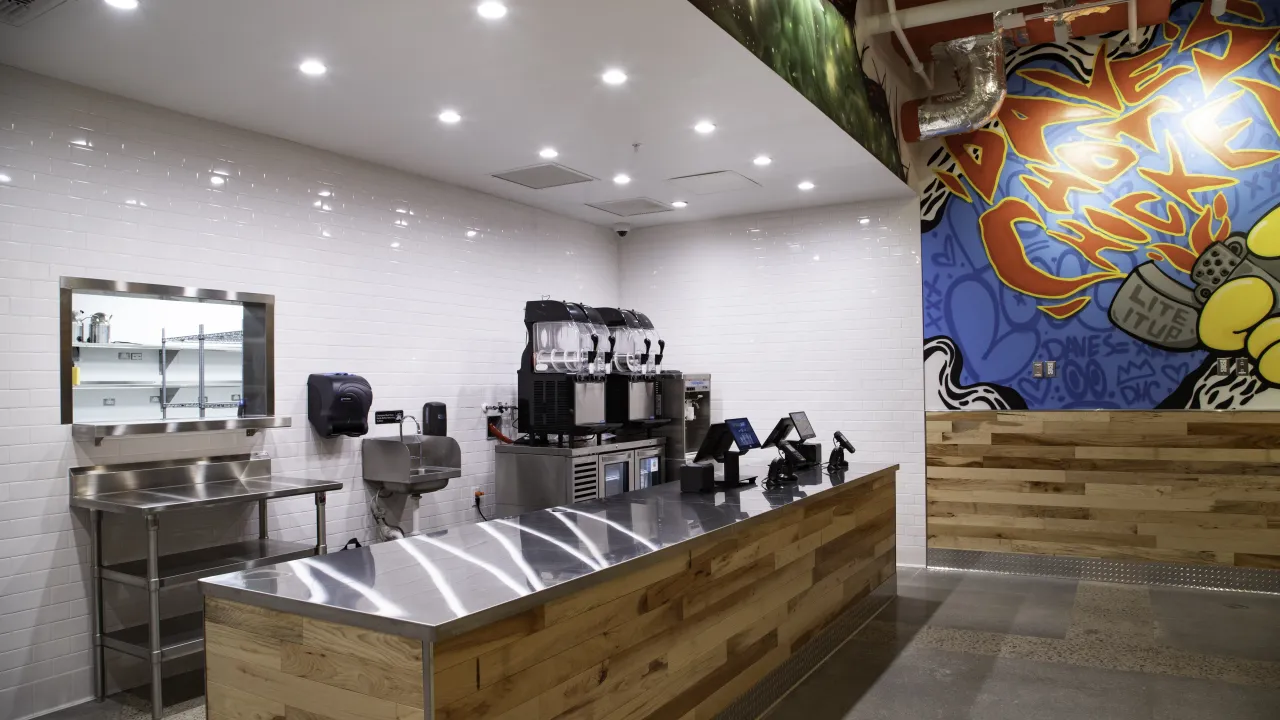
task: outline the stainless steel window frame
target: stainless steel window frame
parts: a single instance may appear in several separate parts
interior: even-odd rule
[[[61,424],[74,424],[73,392],[71,379],[73,362],[73,340],[67,330],[73,318],[72,296],[75,292],[198,302],[211,302],[241,305],[245,312],[246,346],[249,342],[249,330],[261,328],[261,334],[263,346],[263,363],[250,365],[246,362],[242,393],[247,398],[253,388],[265,395],[265,416],[271,417],[275,415],[274,372],[274,295],[218,290],[65,276],[60,278],[59,298],[60,312],[60,372]]]

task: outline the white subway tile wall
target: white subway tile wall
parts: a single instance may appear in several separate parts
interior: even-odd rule
[[[923,565],[925,536],[923,372],[921,345],[922,311],[919,202],[911,199],[723,219],[702,223],[635,230],[622,243],[622,305],[648,314],[667,342],[666,368],[712,373],[712,419],[748,417],[762,439],[780,417],[792,411],[806,411],[827,453],[835,431],[841,430],[857,448],[856,460],[900,463],[898,519],[899,564]],[[758,450],[744,457],[758,470],[775,454]]]
[[[351,537],[369,539],[371,526],[358,459],[358,439],[320,440],[306,422],[305,379],[312,372],[347,371],[371,381],[377,409],[402,409],[417,416],[425,400],[440,400],[448,405],[450,433],[462,445],[464,477],[422,500],[421,522],[429,529],[478,519],[472,507],[473,489],[492,490],[493,461],[480,410],[483,403],[514,400],[516,371],[523,344],[522,303],[546,295],[607,306],[617,302],[619,248],[612,232],[522,205],[0,66],[0,311],[0,718],[21,718],[84,699],[91,695],[85,517],[67,509],[67,469],[78,465],[266,451],[282,473],[342,480],[346,488],[328,498],[328,542],[335,550]],[[109,440],[99,447],[71,442],[69,426],[59,425],[58,282],[64,275],[268,293],[276,296],[276,412],[293,417],[294,426],[249,438],[231,433]],[[172,550],[254,534],[255,516],[248,510],[191,514],[161,521],[163,547]],[[313,539],[313,503],[307,498],[271,502],[269,524],[272,536],[297,540]],[[142,555],[141,523],[108,518],[108,560]],[[141,619],[142,595],[112,590],[109,623]],[[379,426],[373,434],[394,434],[396,426]]]

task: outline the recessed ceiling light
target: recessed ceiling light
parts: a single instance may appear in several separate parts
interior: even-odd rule
[[[222,186],[225,182],[225,178],[220,175],[212,175],[209,180],[212,185],[217,186]]]
[[[323,202],[320,200],[318,200],[313,203],[313,206],[318,208],[323,206]]]
[[[114,8],[122,10],[135,10],[139,5],[138,0],[105,0],[106,4]]]
[[[11,177],[6,174],[0,174],[0,183],[7,183],[11,182]]]
[[[324,63],[316,59],[305,59],[299,66],[299,70],[303,73],[310,76],[319,76],[323,75],[327,72],[327,68]]]
[[[448,124],[456,124],[462,119],[460,114],[456,110],[448,109],[443,111],[438,115],[438,119],[442,122]]]
[[[475,237],[477,235],[477,231],[473,230],[469,230],[465,232],[466,236],[466,237],[471,238]]]
[[[614,68],[606,70],[602,75],[602,79],[606,84],[613,85],[619,85],[623,84],[627,81],[628,77],[626,73],[620,69]]]
[[[539,154],[541,158],[548,159],[553,159],[559,156],[558,151],[551,147],[547,147],[540,150]]]
[[[490,1],[480,3],[477,7],[477,12],[482,18],[489,19],[502,19],[508,12],[507,8],[502,2]]]
[[[613,179],[613,183],[620,185],[625,185],[631,182],[631,179],[628,175],[619,173]]]
[[[715,131],[717,125],[707,120],[701,120],[694,127],[695,131],[701,134],[709,134]]]
[[[329,190],[322,190],[317,193],[321,197],[330,197],[333,193]]]
[[[688,206],[688,203],[685,201],[674,201],[671,206],[677,209],[682,209]]]
[[[397,208],[396,207],[395,212],[399,214],[407,214],[408,210],[404,208]]]
[[[401,245],[401,243],[397,241],[398,242],[391,242],[390,247],[394,249],[398,249]]]
[[[815,185],[809,181],[803,181],[798,184],[798,188],[803,191],[808,191],[814,189]]]
[[[861,217],[863,218],[859,218],[859,223],[862,225],[866,225],[870,223],[870,218],[866,217]]]
[[[772,159],[766,155],[760,155],[753,159],[753,163],[757,166],[761,166],[761,167],[770,165],[772,163]]]

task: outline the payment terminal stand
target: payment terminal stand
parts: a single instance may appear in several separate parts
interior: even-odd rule
[[[805,459],[805,464],[801,467],[810,467],[818,465],[822,462],[822,447],[820,443],[811,444],[807,442],[817,436],[805,412],[790,413],[790,418],[799,438],[799,442],[790,442],[791,446],[797,450]]]
[[[710,425],[693,461],[682,466],[680,472],[681,492],[710,492],[717,488],[731,488],[753,483],[756,477],[741,477],[739,457],[752,449],[759,448],[760,444],[748,420],[744,419],[735,419]],[[723,467],[723,478],[717,482],[713,462],[719,462]],[[739,447],[736,451],[731,449],[735,444]]]

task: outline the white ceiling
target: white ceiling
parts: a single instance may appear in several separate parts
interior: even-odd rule
[[[840,128],[685,0],[505,0],[511,11],[503,21],[484,21],[475,13],[476,0],[142,0],[139,10],[123,13],[98,0],[71,0],[21,28],[0,25],[0,62],[160,106],[391,166],[603,225],[622,220],[584,204],[645,196],[665,202],[688,200],[688,209],[627,219],[640,226],[911,194],[909,189]],[[494,173],[543,162],[537,151],[548,144],[561,152],[556,161],[601,180],[535,191],[488,176]],[[734,170],[760,183],[758,188],[690,197],[667,178],[721,170]],[[296,68],[305,57],[321,57],[330,70],[323,78],[304,77]],[[598,77],[607,66],[625,68],[631,80],[621,87],[605,86]],[[464,120],[452,127],[435,119],[444,108],[457,108]],[[697,135],[691,127],[705,117],[719,126],[711,136]],[[634,178],[628,187],[615,186],[610,179],[621,171]],[[775,161],[765,169],[751,163],[762,152]],[[818,185],[807,193],[796,189],[802,179]]]

